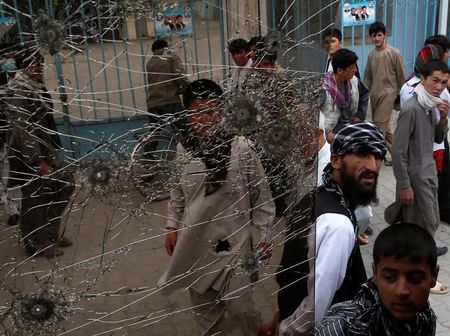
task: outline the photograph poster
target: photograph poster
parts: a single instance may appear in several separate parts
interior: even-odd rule
[[[368,1],[352,2],[346,1],[343,3],[342,18],[343,26],[345,27],[363,25],[369,25],[375,22],[375,1]]]
[[[181,1],[176,1],[173,6],[168,6],[166,0],[163,6],[157,6],[155,13],[155,32],[158,37],[174,35],[192,35],[192,18],[191,9],[186,3],[186,5]]]

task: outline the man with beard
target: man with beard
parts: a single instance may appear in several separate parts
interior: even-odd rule
[[[357,206],[369,204],[376,199],[376,185],[381,162],[386,153],[385,141],[379,129],[371,122],[361,122],[345,126],[336,134],[331,145],[331,161],[326,167],[322,176],[323,184],[303,198],[295,209],[286,238],[286,244],[295,243],[290,250],[290,258],[295,258],[298,262],[294,266],[283,269],[276,275],[282,291],[289,291],[291,295],[284,295],[285,300],[279,300],[280,322],[279,330],[281,335],[289,335],[306,332],[313,327],[313,323],[319,321],[332,304],[349,300],[357,293],[359,286],[367,280],[359,247],[357,243],[358,229],[354,210]],[[293,264],[288,259],[282,259],[282,263]]]

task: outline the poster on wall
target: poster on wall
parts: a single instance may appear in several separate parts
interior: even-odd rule
[[[368,1],[352,2],[346,1],[343,3],[342,16],[343,27],[371,24],[375,22],[375,1]]]
[[[158,37],[172,35],[192,35],[192,16],[190,7],[182,1],[172,1],[173,5],[168,1],[164,1],[163,4],[157,6],[155,13],[155,32]]]
[[[16,22],[16,21],[13,17],[1,16],[0,17],[0,38],[4,36],[14,25]]]

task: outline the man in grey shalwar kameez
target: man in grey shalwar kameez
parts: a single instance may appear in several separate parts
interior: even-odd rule
[[[222,92],[216,83],[205,79],[201,79],[190,84],[183,98],[184,105],[192,112],[187,118],[191,126],[192,139],[182,140],[190,162],[184,165],[179,184],[172,192],[168,208],[166,250],[171,257],[168,269],[159,281],[162,288],[161,293],[166,295],[179,288],[188,288],[195,317],[204,336],[220,334],[227,335],[235,328],[239,329],[246,335],[254,335],[261,322],[260,313],[255,309],[252,297],[251,282],[252,268],[258,261],[251,239],[251,226],[256,227],[260,234],[256,249],[263,247],[267,242],[269,231],[275,216],[275,208],[260,160],[251,147],[249,141],[242,137],[223,136],[211,131],[220,118],[216,99]],[[179,155],[184,151],[179,148]]]
[[[436,165],[433,156],[433,142],[441,143],[448,128],[447,114],[450,109],[450,103],[438,97],[446,86],[449,79],[449,68],[443,61],[434,60],[425,65],[421,77],[421,83],[416,86],[413,96],[402,106],[399,116],[392,149],[393,169],[397,184],[397,199],[403,206],[402,214],[404,222],[416,224],[425,228],[433,237],[440,222],[439,218],[438,199],[437,193],[438,185]],[[439,121],[436,116],[435,109],[439,111]]]

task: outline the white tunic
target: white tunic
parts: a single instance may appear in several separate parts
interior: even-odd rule
[[[206,175],[204,163],[196,159],[185,165],[178,187],[172,191],[171,197],[168,207],[168,216],[167,227],[177,229],[177,243],[166,272],[159,281],[159,285],[167,286],[163,289],[163,294],[169,294],[175,289],[189,287],[201,294],[210,288],[217,290],[221,289],[229,272],[235,270],[244,256],[250,252],[251,225],[255,226],[260,232],[259,240],[268,240],[270,231],[275,215],[275,208],[270,189],[266,180],[264,170],[258,157],[249,146],[249,141],[243,137],[235,137],[232,142],[230,164],[226,179],[218,190],[205,197],[204,183]],[[216,252],[215,246],[219,240],[227,240],[230,245],[229,251]]]

